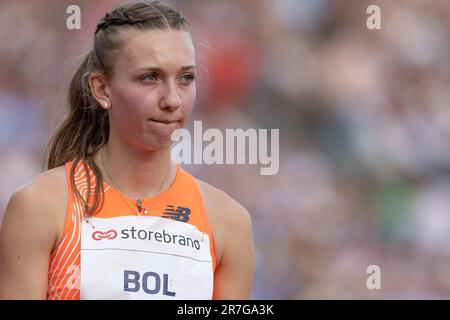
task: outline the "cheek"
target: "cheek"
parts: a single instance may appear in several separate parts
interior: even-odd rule
[[[187,117],[192,113],[196,100],[196,90],[195,86],[191,86],[193,87],[189,89],[185,96],[184,102],[183,105],[183,114],[186,118]]]
[[[112,125],[121,131],[126,132],[134,136],[141,136],[149,134],[148,129],[145,124],[145,120],[162,112],[158,107],[159,99],[157,90],[150,92],[139,87],[122,82],[113,88],[111,97],[112,107],[110,110],[110,118]],[[183,118],[181,125],[183,127],[192,112],[196,101],[196,86],[194,85],[179,91],[182,98],[182,105],[180,109],[175,112]]]
[[[127,86],[125,85],[120,88],[115,89],[115,94],[112,95],[112,107],[111,111],[119,120],[121,119],[125,120],[125,119],[137,121],[143,116],[145,111],[145,107],[149,102],[148,95],[143,94],[141,90],[137,90],[132,86]]]
[[[110,116],[111,126],[120,132],[124,135],[134,137],[134,138],[142,135],[143,129],[143,124],[142,119],[146,117],[145,110],[145,105],[148,104],[148,97],[131,86],[124,85],[119,88],[115,88],[114,94],[111,94],[112,107],[109,111]]]

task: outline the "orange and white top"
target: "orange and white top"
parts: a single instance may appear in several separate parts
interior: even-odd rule
[[[50,256],[47,299],[212,299],[214,274],[216,263],[213,239],[203,202],[196,180],[177,164],[177,174],[171,186],[164,192],[154,197],[142,199],[142,206],[148,210],[148,214],[138,215],[132,208],[136,207],[135,200],[127,197],[104,182],[104,193],[103,204],[93,217],[88,218],[84,216],[81,201],[76,197],[70,182],[70,173],[73,163],[69,162],[65,165],[68,184],[69,202],[63,235],[59,244]],[[75,185],[85,200],[87,195],[87,182],[89,177],[93,191],[95,187],[95,177],[90,167],[87,172],[80,160],[75,171]]]

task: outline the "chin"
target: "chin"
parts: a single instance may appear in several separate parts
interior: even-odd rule
[[[181,128],[181,122],[175,122],[166,124],[149,121],[150,126],[147,128],[146,137],[144,143],[149,149],[154,150],[159,150],[168,148],[171,146],[172,142],[171,138],[174,131],[177,129]]]
[[[151,142],[152,143],[146,144],[149,145],[151,149],[155,151],[159,150],[163,150],[169,148],[170,148],[171,144],[172,144],[171,137],[171,133],[167,134],[160,135],[162,134],[156,135],[154,136]]]

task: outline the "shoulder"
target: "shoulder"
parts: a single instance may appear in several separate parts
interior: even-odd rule
[[[61,167],[42,173],[25,185],[21,187],[12,195],[7,206],[1,226],[0,235],[0,284],[0,297],[6,297],[16,299],[45,299],[47,290],[47,282],[49,262],[51,253],[59,239],[58,237],[66,216],[63,211],[65,206],[60,199],[65,196],[61,188],[64,184],[64,176]]]
[[[224,220],[224,221],[236,223],[251,223],[251,217],[247,209],[223,191],[201,180],[196,179],[206,206],[212,209],[212,213],[221,213],[220,215]]]
[[[226,240],[230,238],[239,239],[242,237],[247,237],[250,232],[251,235],[252,224],[251,217],[246,208],[223,191],[201,180],[197,179],[196,180],[200,190],[211,228],[213,232],[216,249],[216,252],[218,263],[226,250],[226,243],[231,243]]]
[[[56,168],[46,171],[38,175],[32,180],[15,191],[12,196],[10,202],[19,205],[26,205],[32,203],[38,207],[43,206],[50,205],[53,203],[58,203],[61,198],[67,198],[67,183],[64,165]]]
[[[61,232],[61,225],[64,226],[65,218],[65,214],[67,210],[67,201],[68,197],[66,176],[64,165],[41,173],[26,184],[17,189],[11,197],[7,206],[4,218],[4,222],[10,222],[15,225],[14,221],[20,222],[20,227],[32,233],[47,232],[55,236],[55,241],[59,240],[59,236]]]

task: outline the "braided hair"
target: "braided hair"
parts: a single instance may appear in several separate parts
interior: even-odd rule
[[[165,5],[158,1],[154,1],[149,3],[141,3],[129,4],[118,7],[107,13],[98,23],[95,32],[96,35],[100,30],[105,30],[111,26],[115,27],[125,25],[131,25],[141,29],[156,28],[164,28],[183,29],[187,27],[187,22],[184,17],[181,16],[180,13]]]
[[[103,200],[103,178],[100,170],[93,160],[93,155],[108,142],[109,134],[109,120],[107,111],[102,108],[94,97],[88,83],[91,72],[97,72],[101,74],[107,79],[111,77],[113,68],[113,63],[118,52],[123,47],[125,40],[122,31],[126,29],[148,30],[165,29],[183,30],[189,32],[189,27],[185,18],[173,8],[157,1],[124,4],[115,8],[100,19],[95,29],[93,46],[82,62],[71,81],[68,94],[69,114],[52,137],[47,147],[50,151],[47,168],[51,169],[63,165],[69,161],[73,161],[70,182],[77,197],[83,204],[86,217],[92,216],[100,207]],[[89,178],[85,199],[75,186],[75,169],[81,160],[86,172],[88,172],[88,166],[92,169],[96,181],[93,200],[91,196],[91,191],[93,187]]]

